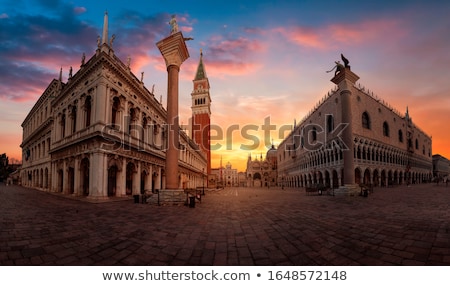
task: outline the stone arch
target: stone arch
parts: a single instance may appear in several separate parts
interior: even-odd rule
[[[355,183],[355,184],[359,184],[362,183],[362,173],[360,168],[358,167],[356,167],[354,171]]]
[[[324,174],[325,179],[324,182],[325,186],[330,187],[332,186],[331,181],[330,174],[328,170],[326,170],[324,171],[325,175]]]
[[[117,174],[119,171],[118,165],[114,164],[108,166],[108,181],[107,192],[107,196],[116,196],[117,184]]]
[[[367,167],[364,172],[363,179],[363,183],[366,184],[370,184],[371,182],[371,178],[370,171]]]
[[[137,172],[134,162],[129,162],[127,163],[126,168],[126,195],[131,195],[133,191],[134,183],[135,183],[133,179],[136,172]]]

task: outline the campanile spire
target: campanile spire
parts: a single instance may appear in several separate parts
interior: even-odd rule
[[[192,110],[192,124],[191,128],[192,132],[192,136],[194,140],[206,154],[207,160],[207,174],[211,174],[211,157],[210,142],[211,106],[210,87],[203,60],[203,53],[201,49],[199,62],[193,83],[194,88],[191,94],[192,104],[191,108]]]

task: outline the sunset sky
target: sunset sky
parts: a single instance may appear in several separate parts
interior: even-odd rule
[[[283,138],[282,130],[289,130],[296,119],[297,123],[335,85],[329,81],[333,74],[325,72],[332,68],[342,52],[350,61],[352,71],[360,76],[359,83],[403,113],[408,105],[413,122],[432,137],[433,153],[450,157],[450,1],[168,1],[134,0],[116,1],[0,0],[0,153],[7,153],[10,159],[21,159],[22,121],[53,78],[57,78],[62,67],[65,82],[71,65],[77,73],[83,52],[88,60],[95,52],[97,37],[102,31],[104,11],[109,11],[109,36],[115,34],[114,51],[124,63],[130,55],[132,72],[139,77],[144,70],[144,82],[149,90],[154,83],[157,97],[162,95],[164,107],[166,103],[167,74],[164,61],[155,44],[170,34],[168,22],[172,14],[176,14],[179,27],[185,37],[194,37],[187,43],[191,57],[180,67],[180,123],[187,124],[190,116],[192,84],[202,48],[205,67],[211,86],[213,137],[212,167],[218,167],[221,156],[224,165],[229,162],[240,171],[244,171],[247,157],[264,156],[272,141],[277,145]],[[269,121],[277,127],[264,139],[262,126]],[[247,136],[243,139],[240,133],[247,130]]]

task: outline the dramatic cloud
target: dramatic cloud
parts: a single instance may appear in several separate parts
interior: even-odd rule
[[[68,6],[61,10],[58,17],[48,17],[41,15],[33,15],[19,14],[0,21],[0,68],[0,79],[2,83],[0,87],[0,97],[18,101],[30,100],[39,96],[51,80],[57,76],[60,66],[67,65],[73,65],[78,62],[83,52],[93,50],[97,33],[96,28],[90,26],[76,18],[72,8]],[[50,6],[53,1],[43,1]]]

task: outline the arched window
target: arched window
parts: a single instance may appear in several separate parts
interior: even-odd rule
[[[91,122],[92,105],[91,104],[91,96],[88,96],[85,101],[85,110],[86,114],[85,127],[86,127],[90,126]]]
[[[146,142],[145,133],[146,127],[147,129],[148,121],[147,119],[144,115],[143,119],[141,133],[141,140],[145,142]]]
[[[77,109],[75,105],[71,107],[71,111],[70,115],[72,123],[72,133],[75,133],[76,129],[77,115]]]
[[[135,129],[134,123],[135,125],[135,120],[137,116],[135,108],[130,108],[129,112],[128,125],[128,133],[131,135],[132,130]]]
[[[387,122],[385,121],[383,124],[383,134],[384,136],[388,137],[390,136],[389,133],[389,126]]]
[[[419,149],[419,143],[417,138],[415,141],[415,148],[418,149]]]
[[[119,98],[115,97],[113,100],[111,116],[111,121],[112,125],[115,125],[117,121],[117,116],[119,109],[120,105],[120,101]]]
[[[66,117],[65,113],[63,113],[61,117],[61,134],[63,139],[65,136],[65,129],[66,121]],[[66,111],[62,111],[64,112]]]
[[[402,144],[403,140],[403,134],[402,130],[398,130],[398,138],[399,142],[401,142]]]
[[[367,112],[363,112],[362,115],[362,127],[366,129],[371,129],[371,125],[370,118]]]

